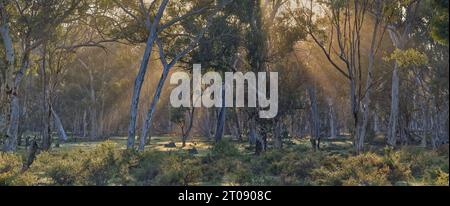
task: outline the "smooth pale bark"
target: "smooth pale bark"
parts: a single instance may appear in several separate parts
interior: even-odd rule
[[[94,78],[91,70],[88,70],[89,78],[90,90],[90,95],[89,95],[91,103],[90,104],[90,120],[91,126],[90,135],[90,139],[92,139],[94,140],[98,138],[98,126],[97,113],[96,94],[94,86]]]
[[[151,56],[153,48],[154,43],[157,37],[157,32],[159,23],[162,17],[168,3],[168,0],[163,0],[156,15],[152,24],[149,30],[150,30],[149,36],[147,40],[145,49],[141,63],[140,68],[135,80],[132,98],[130,107],[130,121],[128,129],[128,134],[127,149],[134,149],[135,142],[136,136],[136,125],[138,108],[140,96],[145,76],[148,66],[149,60]],[[145,137],[142,141],[145,143]]]
[[[50,107],[54,122],[55,122],[55,126],[57,129],[60,139],[60,141],[67,141],[68,138],[62,123],[59,117],[53,108],[54,107]]]
[[[319,138],[320,134],[320,119],[318,106],[315,86],[312,85],[308,87],[308,95],[310,99],[311,119],[311,143],[314,150],[318,149],[320,146],[318,143]]]
[[[374,121],[373,125],[373,129],[376,135],[377,134],[380,132],[380,125],[379,114],[378,116],[377,111],[379,111],[379,107],[377,103],[375,106],[375,111],[373,113],[373,121]]]
[[[387,137],[387,144],[393,147],[397,146],[396,145],[397,139],[397,126],[398,122],[399,106],[399,84],[398,67],[397,62],[394,67],[392,78],[391,100],[391,109],[389,123]]]
[[[328,100],[329,106],[329,118],[330,134],[330,138],[334,139],[335,138],[337,137],[336,120],[334,104],[332,99],[331,98]]]
[[[101,137],[102,138],[104,138],[105,132],[105,122],[106,120],[104,119],[105,103],[105,99],[104,95],[102,95],[100,109],[100,113],[98,119],[100,119],[99,124],[98,131],[97,135]]]
[[[153,119],[153,117],[157,104],[159,101],[162,91],[165,82],[168,76],[169,72],[169,67],[164,67],[162,75],[158,84],[148,112],[143,124],[141,136],[140,138],[139,151],[143,151],[147,142],[147,137],[149,136],[151,124]]]
[[[400,85],[399,72],[399,65],[395,62],[392,77],[391,100],[391,107],[389,123],[388,127],[387,140],[387,144],[395,148],[397,141],[397,133],[399,110],[399,89]],[[406,10],[406,24],[401,32],[396,26],[390,25],[388,27],[388,33],[392,43],[395,48],[398,49],[403,50],[405,46],[409,39],[409,36],[414,20],[410,18],[415,18],[414,13],[413,5],[411,3]],[[415,2],[416,10],[420,1]]]
[[[377,39],[378,29],[381,17],[375,16],[376,20],[374,26],[372,36],[371,46],[368,57],[368,65],[366,82],[365,91],[360,109],[362,113],[362,120],[358,124],[356,136],[356,153],[360,153],[364,151],[364,144],[369,117],[370,111],[370,92],[372,85],[373,74],[375,54],[376,45]],[[382,2],[376,1],[377,7],[380,7]],[[377,11],[377,13],[381,13],[381,11]]]
[[[90,103],[89,107],[90,113],[89,111],[90,122],[90,126],[91,126],[89,134],[90,135],[90,139],[94,140],[98,138],[98,130],[97,109],[97,105],[96,101],[97,101],[96,93],[94,83],[94,76],[93,72],[89,67],[83,60],[79,59],[78,60],[81,64],[86,72],[87,72],[89,79],[89,92],[88,90]]]
[[[28,68],[29,52],[26,52],[22,58],[20,68],[18,72],[16,73],[14,81],[14,85],[10,92],[10,109],[7,136],[4,146],[4,151],[15,151],[17,146],[18,127],[20,118],[20,106],[18,94],[19,88],[22,78],[25,73],[26,69]]]
[[[194,49],[210,25],[212,20],[212,15],[208,20],[207,25],[203,28],[201,32],[197,35],[195,39],[191,41],[189,45],[183,50],[179,53],[168,63],[165,55],[163,45],[156,35],[155,38],[155,42],[157,43],[159,50],[159,54],[161,62],[163,66],[163,71],[156,89],[144,122],[143,123],[142,132],[140,138],[140,142],[138,150],[143,151],[147,142],[147,137],[149,137],[151,127],[156,106],[159,101],[161,94],[169,73],[171,69],[175,66],[181,58],[185,56]]]
[[[0,9],[2,21],[0,27],[0,33],[2,38],[3,44],[5,51],[5,55],[6,65],[0,65],[5,67],[6,71],[1,71],[0,88],[0,109],[1,107],[0,114],[0,133],[5,133],[6,135],[9,126],[10,108],[10,103],[11,103],[9,98],[10,94],[10,90],[13,85],[12,78],[15,67],[15,57],[12,39],[11,39],[9,30],[8,19],[8,15],[4,6],[3,0],[0,4]]]
[[[83,123],[82,121],[83,126],[82,124],[83,128],[83,137],[87,137],[88,133],[88,128],[87,130],[88,125],[87,122],[87,111],[85,110],[83,114],[83,121],[82,119]]]
[[[13,80],[13,74],[15,70],[15,56],[13,44],[9,29],[8,20],[8,15],[3,0],[0,3],[0,13],[2,20],[0,28],[0,33],[2,37],[5,53],[7,64],[5,75],[5,82],[2,82],[4,91],[2,91],[6,93],[3,98],[7,99],[3,106],[5,106],[4,122],[4,126],[6,129],[6,140],[2,150],[7,151],[5,152],[15,151],[16,147],[16,142],[17,140],[15,134],[17,134],[18,124],[16,126],[17,119],[13,118],[18,117],[19,104],[17,95],[14,91],[15,86]]]

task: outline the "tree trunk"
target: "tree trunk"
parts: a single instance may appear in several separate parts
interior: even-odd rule
[[[94,140],[98,138],[98,129],[97,110],[97,106],[96,99],[97,101],[96,93],[94,85],[94,76],[91,69],[90,71],[88,68],[89,79],[89,83],[90,103],[90,122],[91,126],[90,135],[90,139]]]
[[[15,56],[13,43],[10,34],[9,27],[8,14],[3,1],[0,1],[0,15],[2,18],[0,29],[0,33],[2,37],[5,54],[7,62],[7,66],[5,74],[5,82],[2,82],[3,87],[5,94],[2,94],[3,98],[7,100],[4,104],[6,113],[4,114],[3,121],[4,121],[3,126],[6,130],[6,138],[5,143],[3,149],[5,152],[16,151],[16,146],[18,125],[19,101],[18,103],[17,91],[14,91],[15,84],[13,80],[13,76],[15,71]]]
[[[330,133],[330,138],[334,139],[337,138],[337,133],[336,124],[335,120],[336,121],[335,113],[334,104],[332,99],[329,99],[329,115]]]
[[[17,142],[17,138],[19,119],[19,100],[17,96],[15,95],[11,95],[10,110],[10,115],[8,128],[7,132],[7,136],[5,141],[3,150],[6,152],[16,151]]]
[[[42,148],[44,151],[48,151],[50,149],[51,145],[51,127],[50,122],[51,118],[50,99],[48,88],[48,80],[46,72],[46,49],[44,45],[41,51],[41,58],[42,58],[40,66],[40,70],[42,77],[42,124]]]
[[[367,76],[365,90],[361,106],[360,111],[362,111],[362,121],[358,122],[357,126],[358,125],[356,133],[356,151],[358,154],[364,151],[364,144],[366,136],[366,132],[369,119],[370,111],[370,102],[371,104],[370,96],[370,92],[372,85],[372,78],[374,65],[375,53],[377,38],[378,29],[379,23],[381,17],[377,16],[372,35],[371,47],[369,52],[368,63]],[[381,9],[381,1],[376,1],[378,9]],[[381,11],[377,11],[376,13],[381,14]]]
[[[191,131],[193,126],[194,119],[195,107],[192,107],[190,112],[189,115],[189,119],[188,128],[187,126],[186,131],[182,131],[182,147],[184,147],[186,146],[186,142],[189,137]]]
[[[282,143],[283,143],[282,134],[282,121],[279,119],[274,119],[274,123],[273,121],[274,126],[273,130],[274,147],[279,150],[281,150],[283,146]]]
[[[51,109],[51,111],[55,124],[56,127],[60,138],[60,142],[68,141],[67,140],[68,138],[61,121],[59,117],[53,108],[54,107],[50,107]]]
[[[135,80],[132,99],[130,109],[130,121],[128,129],[128,134],[127,149],[134,149],[135,142],[136,136],[136,123],[139,101],[140,95],[143,83],[148,66],[149,60],[152,54],[153,46],[157,36],[157,28],[159,25],[160,20],[166,7],[168,3],[168,0],[163,0],[155,17],[152,24],[149,29],[150,31],[143,57],[141,63],[140,68]],[[141,141],[140,150],[145,144],[145,136],[141,137]],[[143,128],[144,131],[148,129]],[[143,141],[144,145],[141,145]],[[146,133],[142,135],[147,135]]]
[[[235,119],[236,133],[238,141],[242,142],[243,140],[241,129],[240,123],[239,116],[237,108],[234,108]]]
[[[308,87],[308,92],[310,100],[311,110],[311,139],[310,139],[312,146],[315,151],[317,149],[321,146],[318,143],[320,132],[320,119],[318,106],[315,86],[312,85]]]
[[[373,122],[374,120],[373,127],[374,133],[377,134],[380,132],[380,127],[379,123],[380,125],[379,114],[378,116],[377,111],[379,111],[378,107],[378,103],[375,107],[375,111],[373,111]]]
[[[166,67],[163,68],[163,72],[157,87],[148,112],[145,120],[143,124],[141,137],[140,138],[139,151],[143,151],[147,142],[147,137],[149,136],[154,113],[158,102],[160,98],[164,84],[168,76],[170,68],[166,66]]]
[[[397,142],[397,126],[398,122],[399,104],[399,84],[398,67],[397,62],[394,67],[394,69],[392,79],[391,103],[391,108],[389,124],[387,138],[387,142],[389,146],[395,147]]]
[[[221,141],[223,137],[224,133],[225,124],[226,120],[226,115],[225,96],[225,86],[223,83],[222,88],[222,106],[219,110],[215,136],[215,142],[217,143]]]
[[[83,130],[83,136],[84,138],[87,137],[88,133],[87,135],[88,131],[87,126],[87,111],[85,110],[83,114],[83,121],[82,119],[83,123],[82,121],[83,126],[82,124]]]
[[[399,73],[399,64],[395,63],[393,71],[392,79],[391,98],[391,110],[388,128],[387,140],[387,144],[395,148],[397,141],[397,130],[399,107],[399,91],[400,81],[398,71]],[[401,32],[401,35],[399,35],[398,29],[393,26],[388,31],[389,35],[394,47],[397,49],[403,50],[409,37],[408,36],[411,29],[413,20],[409,19]],[[408,8],[407,13],[407,18],[411,18],[411,14],[412,10]]]

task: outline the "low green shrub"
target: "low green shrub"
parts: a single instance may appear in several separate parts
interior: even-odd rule
[[[37,177],[28,171],[23,172],[22,169],[23,163],[21,157],[15,154],[10,153],[6,153],[0,152],[0,186],[26,186],[35,184],[37,181]]]
[[[215,144],[211,149],[210,154],[209,154],[211,158],[217,159],[224,158],[228,158],[232,157],[237,158],[241,156],[241,154],[238,148],[231,142],[227,140],[223,140],[218,143]]]
[[[190,157],[183,155],[176,155],[172,154],[165,158],[163,163],[160,168],[161,172],[156,176],[155,180],[156,185],[172,186],[186,186],[195,184],[199,182],[202,174],[202,170],[200,165],[200,161],[196,158]]]
[[[321,167],[322,171],[317,170],[314,172],[323,178],[320,181],[321,184],[330,185],[340,185],[363,186],[393,185],[397,182],[402,181],[408,181],[411,177],[411,173],[408,165],[400,162],[399,154],[388,154],[385,156],[381,156],[374,153],[367,153],[355,156],[342,160],[338,167],[332,170]]]
[[[81,177],[80,175],[81,167],[81,162],[79,158],[84,155],[82,151],[74,151],[69,153],[66,153],[60,156],[54,155],[47,152],[43,152],[37,156],[35,161],[31,166],[30,170],[40,174],[42,179],[50,178],[52,182],[48,184],[55,185],[74,185],[78,183]]]

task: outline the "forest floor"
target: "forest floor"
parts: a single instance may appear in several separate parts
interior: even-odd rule
[[[274,150],[270,141],[267,151],[258,156],[254,154],[254,147],[249,146],[248,142],[240,142],[225,136],[225,141],[216,145],[202,138],[191,138],[182,149],[180,137],[158,136],[151,139],[144,153],[131,153],[125,149],[126,137],[115,137],[100,141],[86,141],[80,138],[72,140],[39,154],[30,169],[24,172],[20,169],[27,156],[25,148],[20,146],[18,154],[0,154],[0,185],[448,185],[449,162],[448,145],[436,150],[410,146],[395,151],[376,143],[383,140],[379,137],[368,144],[366,153],[355,156],[351,140],[346,136],[322,141],[320,151],[313,151],[309,139],[289,139],[284,142],[283,150]],[[195,154],[190,151],[195,148]]]

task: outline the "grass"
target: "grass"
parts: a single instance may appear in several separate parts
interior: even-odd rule
[[[152,138],[146,148],[144,153],[129,153],[126,149],[127,137],[115,137],[99,141],[72,141],[62,144],[58,148],[54,147],[47,153],[41,154],[35,162],[35,166],[27,176],[13,172],[9,174],[11,178],[4,179],[9,182],[3,183],[0,173],[0,184],[24,185],[20,181],[40,185],[66,184],[71,181],[75,181],[77,185],[98,185],[94,180],[106,185],[184,185],[186,181],[191,185],[361,185],[443,185],[448,177],[448,148],[440,152],[413,146],[390,152],[384,146],[368,145],[368,152],[355,157],[351,139],[347,137],[342,137],[335,139],[321,141],[321,151],[313,151],[309,139],[303,138],[294,138],[285,140],[282,151],[273,149],[272,142],[268,142],[268,151],[259,156],[254,155],[254,147],[249,147],[248,142],[239,142],[229,137],[224,137],[228,143],[217,145],[200,137],[192,137],[186,142],[186,146],[182,148],[181,138],[172,136],[158,136]],[[19,153],[24,161],[26,156],[25,148],[20,147]],[[190,155],[188,151],[193,148],[197,149],[198,154]],[[172,142],[177,146],[173,148],[164,146]],[[12,156],[10,160],[4,159],[5,164],[10,161],[16,165]],[[33,180],[34,175],[38,180]]]

